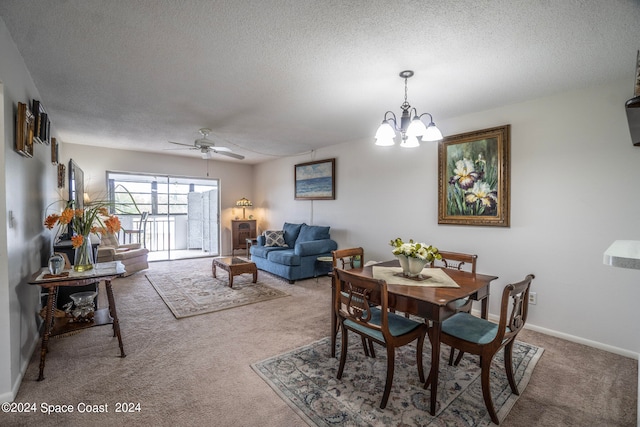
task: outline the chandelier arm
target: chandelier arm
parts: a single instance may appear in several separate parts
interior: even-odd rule
[[[399,129],[397,125],[397,119],[395,114],[391,111],[387,111],[384,116],[384,120],[382,121],[389,122],[393,122],[393,128],[397,131],[399,131]],[[390,114],[393,117],[391,118],[386,117]]]
[[[421,114],[417,117],[421,119],[422,117],[423,116],[428,115],[430,119],[430,123],[434,122],[433,121],[433,118],[431,114],[429,113],[425,113]],[[417,116],[417,111],[416,114]]]

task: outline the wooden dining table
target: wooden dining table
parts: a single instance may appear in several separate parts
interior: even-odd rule
[[[441,269],[460,287],[431,287],[399,284],[387,281],[389,307],[399,311],[419,316],[431,321],[429,336],[432,348],[431,360],[430,381],[430,414],[435,415],[436,409],[438,377],[440,356],[440,337],[442,322],[455,313],[455,300],[468,297],[474,300],[481,301],[481,316],[486,319],[488,315],[488,304],[490,292],[490,283],[499,277],[451,269]],[[373,277],[373,266],[394,267],[400,267],[397,259],[359,268],[348,270],[354,274],[358,274],[368,278]],[[337,317],[333,300],[334,292],[332,292],[331,317],[331,357],[335,357],[336,335],[338,330]],[[332,287],[335,287],[336,274],[334,274]]]

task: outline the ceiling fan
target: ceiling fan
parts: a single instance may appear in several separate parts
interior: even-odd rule
[[[203,138],[196,139],[192,145],[170,141],[167,142],[177,145],[183,146],[189,148],[177,148],[181,149],[199,150],[205,160],[209,158],[211,153],[219,154],[241,160],[245,158],[243,155],[233,153],[230,148],[216,146],[212,140],[207,139],[208,134],[212,131],[208,128],[201,128],[199,131]]]

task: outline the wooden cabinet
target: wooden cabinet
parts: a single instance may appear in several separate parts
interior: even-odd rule
[[[256,238],[256,220],[232,220],[232,251],[239,249],[246,249],[246,238]]]

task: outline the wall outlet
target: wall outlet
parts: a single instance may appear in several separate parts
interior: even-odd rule
[[[529,304],[534,305],[538,304],[537,303],[537,293],[535,292],[530,292],[529,295]]]

